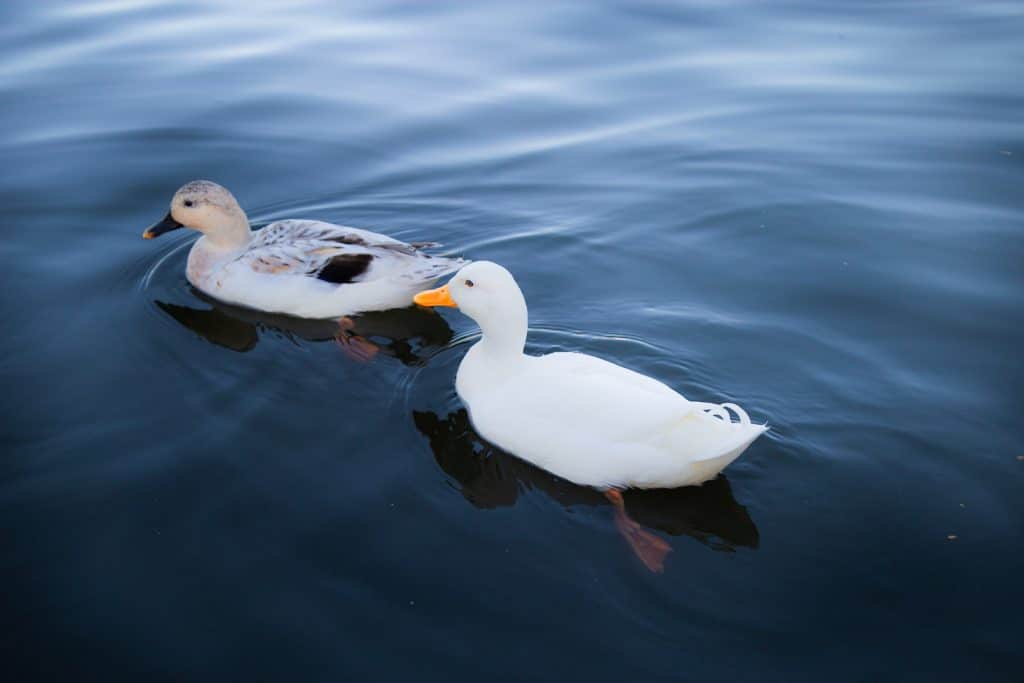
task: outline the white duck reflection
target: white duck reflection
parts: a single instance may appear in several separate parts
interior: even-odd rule
[[[541,490],[565,507],[580,505],[612,508],[616,526],[638,557],[651,571],[661,572],[666,553],[671,550],[668,542],[652,533],[657,531],[670,536],[688,536],[716,551],[733,552],[740,548],[756,549],[760,543],[758,530],[746,507],[736,501],[727,478],[723,474],[701,486],[672,489],[630,490],[623,493],[624,508],[617,508],[600,490],[574,484],[503,451],[482,439],[472,428],[464,408],[442,418],[430,411],[413,411],[415,426],[428,440],[436,460],[441,469],[458,482],[463,497],[474,506],[487,509],[514,506],[523,490]],[[668,549],[663,553],[652,553],[649,544],[659,540]]]

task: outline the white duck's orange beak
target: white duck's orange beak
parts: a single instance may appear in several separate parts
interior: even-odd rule
[[[435,289],[423,291],[415,295],[414,302],[419,305],[430,307],[457,307],[457,305],[451,296],[449,286],[445,285]]]

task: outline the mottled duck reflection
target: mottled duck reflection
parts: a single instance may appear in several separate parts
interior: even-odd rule
[[[465,499],[476,507],[489,509],[514,505],[523,490],[539,489],[566,507],[580,505],[614,507],[602,491],[569,482],[511,455],[484,441],[472,428],[465,408],[441,418],[433,412],[413,411],[413,420],[418,430],[427,437],[438,466],[460,484],[460,490]],[[733,552],[738,548],[756,549],[760,543],[758,529],[744,506],[737,502],[724,474],[702,485],[673,489],[624,491],[623,499],[630,518],[644,527],[673,536],[685,535],[716,551]],[[642,562],[644,557],[627,537]],[[661,568],[648,566],[656,572]]]
[[[339,320],[314,320],[263,312],[223,303],[193,288],[192,293],[211,307],[203,309],[155,300],[156,305],[179,323],[209,342],[239,352],[248,352],[256,346],[262,334],[274,333],[313,342],[335,341],[348,356],[360,361],[372,360],[378,353],[393,357],[407,365],[420,365],[427,359],[423,349],[445,345],[454,334],[445,320],[433,311],[415,307],[365,313],[346,317]]]

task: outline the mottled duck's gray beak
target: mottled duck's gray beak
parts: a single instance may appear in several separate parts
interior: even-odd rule
[[[146,229],[143,234],[143,239],[152,239],[170,231],[183,227],[183,224],[175,220],[169,212],[162,220]]]

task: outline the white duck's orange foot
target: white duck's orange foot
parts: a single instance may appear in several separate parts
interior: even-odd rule
[[[615,525],[637,556],[650,571],[657,573],[663,573],[665,558],[672,549],[668,542],[644,528],[638,523],[630,518],[626,512],[621,492],[613,489],[607,489],[604,494],[612,503],[615,509]]]

